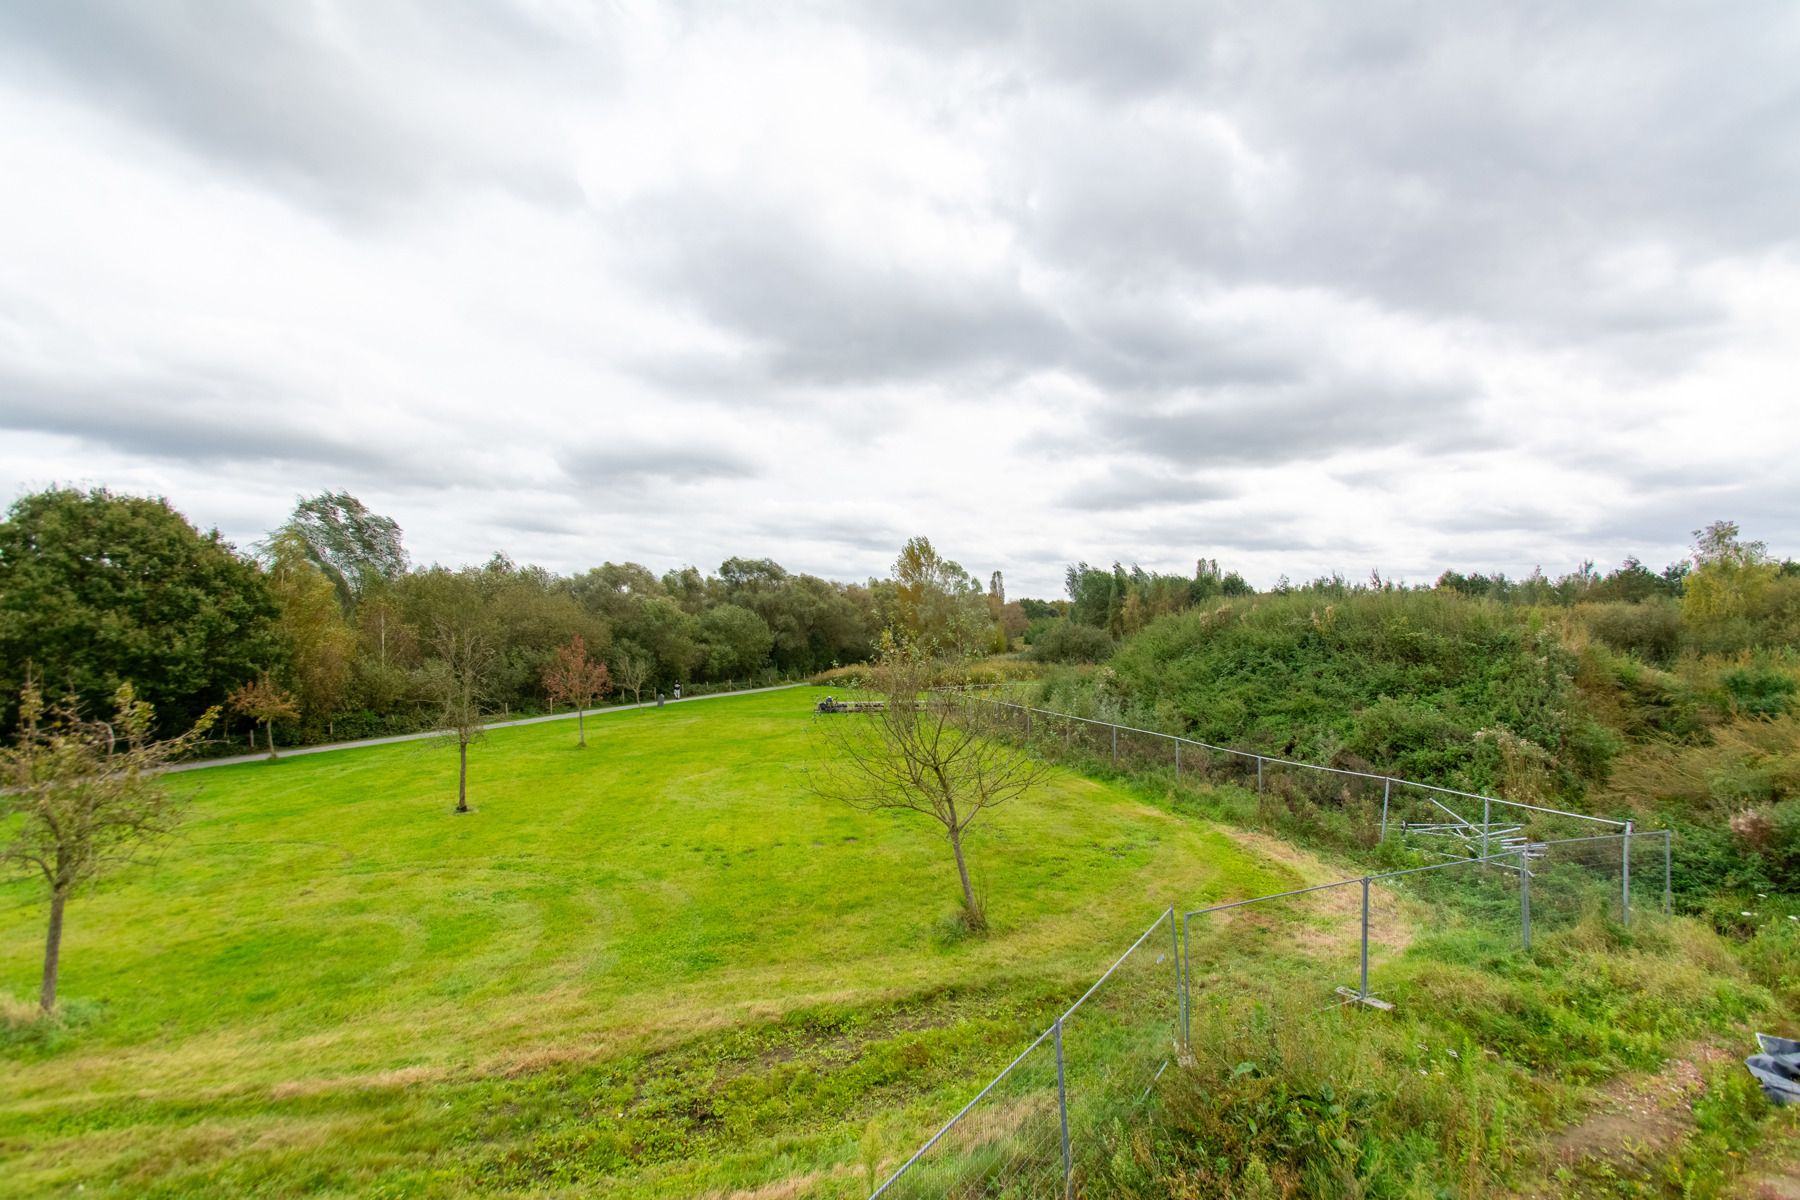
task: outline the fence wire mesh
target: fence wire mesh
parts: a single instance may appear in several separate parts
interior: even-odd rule
[[[1474,939],[1490,952],[1529,951],[1532,939],[1594,919],[1625,922],[1665,910],[1671,845],[1666,831],[1638,833],[1619,822],[1351,771],[1321,768],[1051,711],[977,698],[968,701],[969,718],[1047,758],[1102,758],[1123,768],[1165,770],[1184,782],[1237,782],[1271,806],[1299,797],[1351,812],[1378,840],[1397,839],[1430,861],[1420,866],[1189,910],[1165,912],[1084,995],[875,1192],[874,1197],[993,1197],[1074,1196],[1104,1169],[1105,1155],[1154,1100],[1156,1083],[1172,1064],[1197,1053],[1195,1038],[1215,1038],[1293,1008],[1297,996],[1313,1014],[1380,999],[1383,976],[1422,939]]]
[[[1397,837],[1413,848],[1451,858],[1494,856],[1526,844],[1628,830],[1625,822],[1405,780],[1370,771],[1288,760],[1256,751],[1212,745],[1177,735],[967,694],[960,699],[971,719],[1053,760],[1098,762],[1122,769],[1156,773],[1189,785],[1234,784],[1256,794],[1259,813],[1266,819],[1333,813],[1348,821],[1361,845]]]
[[[1180,974],[1174,915],[1168,911],[1061,1020],[1071,1152],[1072,1183],[1076,1190],[1113,1132],[1130,1121],[1151,1096],[1157,1080],[1179,1052]]]
[[[874,1198],[1067,1196],[1104,1147],[1107,1133],[1129,1122],[1178,1052],[1181,975],[1173,910],[1165,911],[1081,998],[874,1193]]]
[[[1062,1120],[1058,1088],[1057,1050],[1054,1027],[1043,1034],[873,1195],[877,1197],[907,1200],[942,1197],[970,1200],[977,1198],[1021,1198],[1060,1195],[1064,1176]]]

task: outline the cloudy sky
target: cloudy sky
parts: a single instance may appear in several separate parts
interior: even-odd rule
[[[1005,570],[1013,593],[1058,594],[1064,563],[1118,559],[1181,572],[1213,556],[1262,584],[1334,570],[1428,580],[1444,568],[1564,571],[1583,558],[1673,560],[1700,523],[1729,517],[1780,552],[1800,554],[1800,4],[971,3],[744,5],[26,0],[0,5],[0,500],[56,482],[160,494],[245,545],[282,520],[298,495],[345,488],[401,522],[416,559],[460,564],[498,550],[563,571],[630,557],[659,569],[748,553],[843,579],[884,573],[903,539],[920,532],[974,571]]]

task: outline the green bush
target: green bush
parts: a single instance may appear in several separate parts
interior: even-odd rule
[[[1031,647],[1031,656],[1036,661],[1058,663],[1089,663],[1102,661],[1112,655],[1114,648],[1113,639],[1105,630],[1075,623],[1066,619],[1057,622],[1039,635]]]
[[[1758,664],[1729,671],[1720,676],[1721,685],[1729,696],[1734,710],[1744,715],[1760,717],[1777,717],[1793,711],[1796,692],[1800,690],[1800,684],[1790,675],[1771,666]]]
[[[1204,612],[1191,611],[1159,620],[1123,644],[1096,685],[1122,710],[1147,720],[1175,712],[1179,729],[1203,740],[1323,763],[1348,750],[1378,771],[1474,790],[1492,789],[1506,780],[1503,756],[1479,746],[1477,731],[1500,730],[1537,748],[1550,767],[1550,789],[1562,796],[1578,795],[1585,779],[1603,777],[1619,742],[1597,727],[1574,684],[1577,660],[1554,628],[1528,610],[1468,598],[1446,591],[1381,591],[1323,597],[1306,594],[1263,596]]]
[[[1679,649],[1681,638],[1681,617],[1679,605],[1669,600],[1653,600],[1640,603],[1617,602],[1582,604],[1575,609],[1576,615],[1593,637],[1616,651],[1633,654],[1647,661],[1663,664],[1673,661]]]

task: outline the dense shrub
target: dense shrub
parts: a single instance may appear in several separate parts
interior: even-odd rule
[[[1734,709],[1744,715],[1760,717],[1776,717],[1793,711],[1796,693],[1800,686],[1792,676],[1767,665],[1758,664],[1727,671],[1720,678],[1721,685],[1729,696]]]
[[[1507,767],[1497,741],[1477,738],[1483,730],[1499,730],[1534,747],[1548,764],[1549,790],[1563,796],[1580,792],[1584,778],[1602,777],[1619,741],[1593,721],[1573,683],[1577,659],[1551,626],[1527,610],[1466,598],[1451,591],[1348,592],[1327,601],[1315,595],[1266,596],[1159,620],[1123,644],[1095,685],[1124,711],[1148,720],[1176,715],[1175,725],[1201,739],[1324,763],[1347,750],[1385,773],[1482,790],[1505,782]]]
[[[1678,604],[1667,600],[1655,600],[1639,603],[1617,602],[1577,605],[1576,615],[1594,638],[1617,651],[1634,654],[1649,662],[1667,664],[1675,658],[1681,640],[1681,616]]]
[[[1114,649],[1113,639],[1105,630],[1091,626],[1078,624],[1066,619],[1057,622],[1039,634],[1031,648],[1032,657],[1037,661],[1059,663],[1098,662],[1110,657]]]

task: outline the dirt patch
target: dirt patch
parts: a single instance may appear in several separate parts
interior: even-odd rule
[[[1313,919],[1293,924],[1286,932],[1295,947],[1313,956],[1341,958],[1349,946],[1353,950],[1359,944],[1362,896],[1360,885],[1352,883],[1273,903],[1291,912],[1306,912]],[[1403,899],[1378,883],[1370,888],[1370,937],[1372,954],[1378,959],[1403,953],[1413,942],[1418,924]],[[1289,868],[1301,878],[1298,886],[1310,886],[1346,878],[1345,872],[1278,838],[1254,831],[1226,829],[1231,838],[1262,857]],[[1241,920],[1263,906],[1234,910],[1220,916]]]
[[[1693,1104],[1706,1090],[1706,1075],[1710,1069],[1733,1058],[1732,1052],[1716,1044],[1697,1042],[1682,1046],[1659,1072],[1633,1072],[1612,1080],[1597,1096],[1588,1116],[1552,1139],[1545,1171],[1551,1177],[1515,1194],[1521,1200],[1543,1200],[1570,1195],[1570,1186],[1557,1174],[1594,1175],[1603,1178],[1634,1177],[1652,1169],[1694,1125]]]

